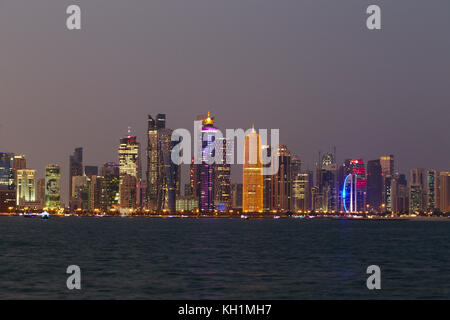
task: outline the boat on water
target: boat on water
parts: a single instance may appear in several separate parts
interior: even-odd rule
[[[34,218],[49,219],[50,216],[48,212],[45,211],[41,213],[22,213],[18,215],[25,217],[26,218]]]
[[[277,215],[273,217],[275,218],[273,219],[279,219],[281,217]]]
[[[39,215],[41,219],[45,219],[45,220],[49,219],[50,216],[48,212],[45,211],[40,214]]]
[[[19,214],[22,216],[26,218],[33,218],[37,216],[35,213],[22,213],[24,214]]]

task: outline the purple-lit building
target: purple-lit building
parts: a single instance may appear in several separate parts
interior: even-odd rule
[[[208,112],[208,117],[203,121],[202,134],[202,161],[200,171],[200,190],[199,209],[201,213],[211,213],[214,209],[214,166],[213,162],[215,154],[215,135],[218,129],[213,126],[214,122],[214,118],[212,118]]]

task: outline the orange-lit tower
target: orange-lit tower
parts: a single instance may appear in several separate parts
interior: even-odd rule
[[[256,132],[253,127],[252,130],[245,138],[244,153],[243,176],[243,212],[263,212],[263,179],[262,170],[263,166],[262,161],[262,153],[260,136]]]

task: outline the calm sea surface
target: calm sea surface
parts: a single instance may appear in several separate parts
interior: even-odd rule
[[[109,218],[52,217],[49,221],[17,217],[0,217],[0,299],[267,299],[399,299],[403,298],[450,299],[450,221],[344,221],[284,219],[274,220]],[[380,265],[382,275],[381,290],[369,291],[366,286],[366,267],[373,264]],[[73,264],[80,266],[82,274],[82,289],[70,291],[66,286],[66,267]]]

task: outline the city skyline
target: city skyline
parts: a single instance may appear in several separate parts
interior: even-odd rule
[[[396,157],[392,154],[381,154],[378,159],[348,158],[341,163],[336,156],[336,148],[330,153],[320,154],[314,169],[302,168],[302,157],[283,143],[271,140],[270,145],[263,145],[257,130],[254,126],[246,132],[243,146],[238,142],[243,138],[222,137],[214,116],[210,112],[198,116],[194,124],[200,131],[194,130],[200,142],[194,142],[189,148],[201,143],[201,162],[195,162],[195,154],[189,162],[189,175],[182,178],[181,165],[177,164],[179,152],[175,146],[183,140],[192,138],[166,127],[166,114],[159,113],[155,120],[148,115],[147,149],[143,158],[140,140],[128,130],[128,134],[120,138],[117,150],[118,162],[105,162],[99,172],[99,166],[87,165],[83,162],[83,147],[78,147],[69,155],[70,201],[66,204],[62,198],[61,169],[59,164],[48,164],[45,170],[45,179],[36,179],[36,170],[28,167],[26,156],[0,152],[1,209],[10,211],[14,208],[43,207],[53,210],[66,209],[70,211],[115,212],[126,215],[136,212],[153,212],[172,213],[197,210],[200,214],[231,213],[236,209],[241,209],[243,213],[291,213],[314,212],[338,214],[343,213],[391,213],[444,212],[450,211],[450,171],[440,171],[430,168],[411,168],[408,174],[396,170]],[[236,154],[235,146],[243,149],[242,195],[238,195],[232,186],[230,159]],[[278,169],[270,174],[264,173],[264,168],[275,165]],[[147,171],[144,178],[142,174],[142,166],[147,161]],[[268,156],[272,163],[265,163],[263,158]],[[242,203],[237,206],[237,197],[242,197]],[[183,183],[188,177],[189,183]]]
[[[61,174],[61,203],[68,207],[71,199],[70,194],[65,191],[68,188],[64,184],[68,184],[70,190],[72,187],[70,176],[71,171],[73,176],[84,175],[85,167],[95,167],[100,168],[104,165],[110,163],[116,163],[118,166],[121,161],[118,153],[123,145],[123,141],[131,139],[138,144],[139,163],[138,172],[136,178],[146,182],[148,178],[144,172],[147,165],[146,150],[143,146],[147,145],[150,132],[149,130],[143,138],[131,133],[131,127],[127,127],[127,133],[118,138],[118,144],[112,149],[116,154],[116,159],[111,160],[107,159],[98,163],[89,163],[84,159],[87,153],[84,147],[80,146],[76,147],[72,153],[67,153],[66,162],[69,163],[67,172],[64,172],[64,163],[50,162],[42,169],[33,167],[29,164],[35,160],[20,152],[18,153],[2,150],[0,152],[7,152],[24,159],[25,164],[17,168],[33,170],[34,180],[38,181],[41,178],[45,178],[45,173],[47,166],[56,165],[60,168]],[[292,152],[292,156],[298,157],[301,162],[302,172],[315,171],[317,164],[321,163],[328,156],[332,157],[331,161],[339,166],[339,164],[352,159],[364,161],[363,171],[365,172],[368,164],[376,160],[385,163],[392,161],[393,168],[389,167],[389,176],[396,174],[405,174],[409,183],[410,171],[414,169],[433,170],[445,172],[449,171],[448,166],[441,169],[437,169],[431,166],[419,167],[413,167],[406,171],[402,171],[397,164],[399,160],[394,154],[395,162],[392,160],[385,160],[389,153],[383,153],[370,158],[361,158],[355,159],[354,157],[342,155],[342,159],[338,157],[334,158],[336,153],[336,147],[334,147],[333,154],[330,149],[326,152],[319,152],[317,159],[311,166],[307,163],[305,164],[303,155],[290,147],[288,152]],[[242,164],[231,165],[231,183],[242,183]],[[181,164],[181,179],[179,183],[180,192],[189,181],[189,166],[185,164]],[[169,141],[173,129],[166,129],[165,125],[166,121],[166,114],[158,114],[158,116],[164,116],[164,126],[160,128],[164,130],[164,141]],[[76,161],[75,170],[76,174],[73,174],[71,167],[74,159],[81,157],[81,162]],[[388,164],[381,165],[383,175],[387,175],[384,167]],[[204,120],[206,116],[197,116],[196,120],[202,119]],[[254,125],[250,128],[244,128],[244,130],[255,130]],[[314,173],[314,182],[316,185],[317,174],[318,173]],[[279,146],[285,146],[282,139]],[[161,205],[154,207],[162,209]],[[231,146],[234,148],[234,141]],[[189,129],[193,134],[193,129]]]

